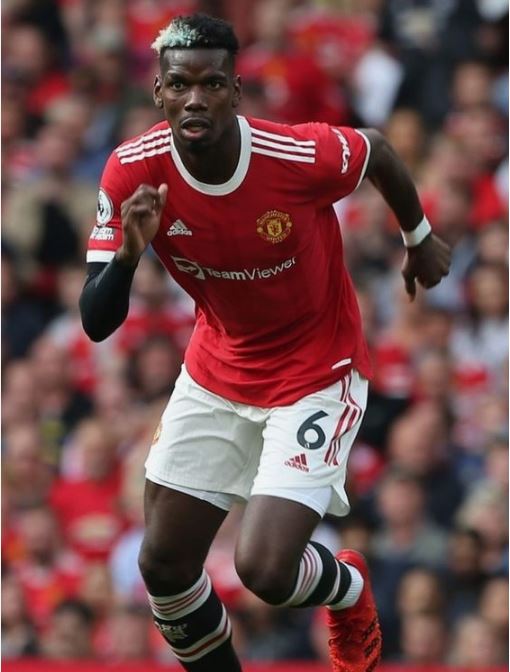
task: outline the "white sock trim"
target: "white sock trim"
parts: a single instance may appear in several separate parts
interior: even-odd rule
[[[148,598],[151,609],[154,615],[161,619],[170,621],[179,619],[191,613],[203,605],[211,594],[212,586],[210,578],[204,570],[195,584],[185,591],[172,596],[156,597],[148,594]]]
[[[308,544],[301,559],[299,569],[298,576],[294,590],[290,597],[283,603],[279,606],[285,607],[292,606],[297,606],[303,603],[312,593],[315,589],[322,575],[323,565],[320,555],[312,545]]]
[[[349,570],[351,577],[351,583],[348,590],[340,602],[333,605],[328,605],[331,610],[341,610],[353,606],[358,600],[364,585],[364,580],[358,569],[355,567],[346,563],[341,563]]]

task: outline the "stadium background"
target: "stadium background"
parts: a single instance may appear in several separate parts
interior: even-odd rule
[[[243,47],[238,63],[245,87],[242,113],[293,123],[312,120],[382,129],[414,175],[426,211],[437,232],[454,245],[452,273],[440,286],[409,304],[398,272],[403,253],[398,230],[381,198],[368,183],[338,205],[348,264],[355,280],[375,370],[366,419],[350,458],[349,491],[354,510],[344,521],[325,520],[316,535],[333,550],[340,544],[364,550],[369,559],[384,632],[386,668],[434,670],[443,664],[473,670],[506,665],[508,647],[508,377],[508,157],[508,8],[505,0],[263,0],[211,1],[179,0],[3,0],[2,245],[2,655],[5,671],[81,669],[79,665],[56,667],[59,660],[89,660],[83,671],[99,670],[102,663],[139,662],[130,670],[145,669],[148,661],[172,665],[171,653],[152,625],[135,560],[142,533],[141,502],[144,457],[177,373],[193,323],[192,306],[148,253],[135,277],[130,316],[122,328],[104,343],[93,347],[81,331],[76,302],[84,279],[84,250],[94,220],[97,185],[104,162],[115,145],[160,120],[149,96],[156,64],[149,46],[157,31],[176,15],[202,9],[233,21]],[[275,610],[242,589],[233,569],[232,550],[241,512],[234,511],[221,531],[206,566],[232,614],[238,651],[258,669],[279,670],[278,661],[298,660],[285,670],[325,670],[327,635],[320,610]]]

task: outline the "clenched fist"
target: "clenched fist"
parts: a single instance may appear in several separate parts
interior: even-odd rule
[[[159,228],[162,212],[166,201],[168,190],[168,184],[161,184],[158,188],[145,184],[141,184],[132,195],[121,204],[121,212],[123,241],[116,254],[118,259],[129,265],[135,266],[146,247],[153,239]]]
[[[406,290],[411,300],[414,300],[416,292],[416,280],[422,286],[427,289],[432,287],[438,284],[444,276],[448,275],[451,262],[451,249],[443,240],[431,233],[420,244],[415,247],[407,248],[406,254],[402,268],[402,275],[404,279]]]

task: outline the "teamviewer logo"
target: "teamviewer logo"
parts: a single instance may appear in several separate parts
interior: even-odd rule
[[[197,263],[184,258],[181,258],[172,256],[178,270],[182,272],[188,273],[198,279],[205,279],[205,275],[203,270],[201,266]]]

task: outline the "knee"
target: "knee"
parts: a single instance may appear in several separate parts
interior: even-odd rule
[[[202,570],[202,564],[187,556],[175,548],[163,549],[144,540],[138,558],[138,564],[143,579],[149,593],[172,595],[183,591],[190,587],[198,578]]]
[[[248,556],[241,553],[236,553],[236,570],[244,586],[268,604],[277,605],[281,604],[287,600],[292,590],[294,577],[293,573],[288,571],[282,564],[275,560],[265,560],[263,555],[259,554]]]

